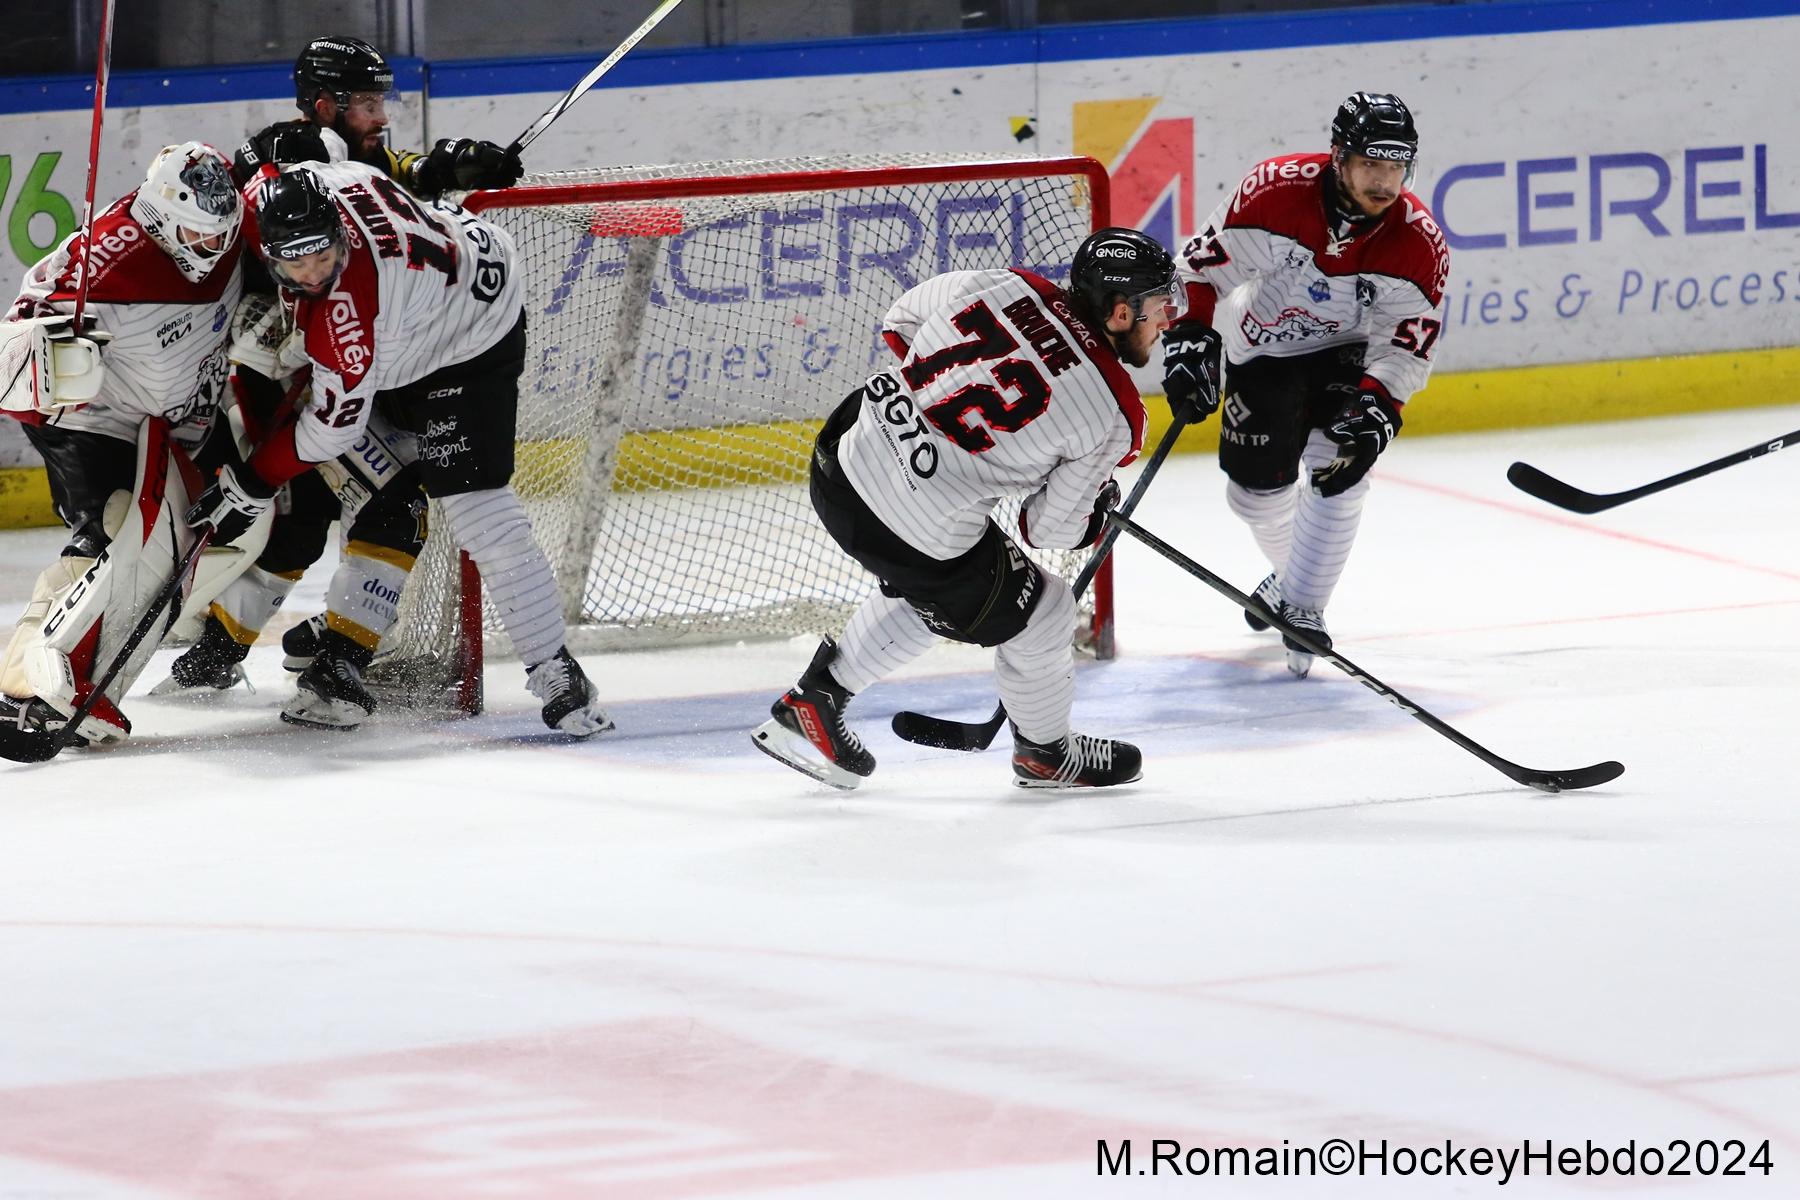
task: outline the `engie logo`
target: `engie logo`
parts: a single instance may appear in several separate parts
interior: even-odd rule
[[[1191,116],[1150,119],[1161,97],[1135,99],[1083,101],[1073,105],[1073,149],[1075,154],[1092,156],[1107,167],[1112,180],[1110,224],[1143,230],[1164,246],[1177,246],[1195,227],[1195,151],[1194,120]]]
[[[1134,248],[1120,246],[1101,246],[1094,251],[1097,258],[1118,258],[1135,259],[1137,254]]]

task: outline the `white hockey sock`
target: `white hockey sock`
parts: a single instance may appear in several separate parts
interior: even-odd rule
[[[1000,696],[1021,734],[1031,742],[1051,743],[1068,735],[1074,692],[1073,636],[1076,624],[1076,606],[1070,586],[1057,576],[1040,572],[1044,590],[1024,629],[996,648],[996,677]]]
[[[396,619],[399,600],[413,564],[413,556],[368,542],[353,539],[349,543],[327,590],[327,626],[372,652]]]
[[[297,570],[289,575],[277,575],[252,565],[228,585],[213,601],[208,614],[218,620],[234,641],[241,645],[252,645],[304,573]]]
[[[829,669],[838,682],[853,693],[858,692],[915,659],[931,647],[937,639],[907,601],[877,592],[858,607],[839,641],[838,654]]]
[[[1293,524],[1293,542],[1287,563],[1280,576],[1282,599],[1299,607],[1324,611],[1342,574],[1356,536],[1369,484],[1368,476],[1337,497],[1322,498],[1305,485],[1299,489],[1299,500]],[[1337,456],[1337,447],[1315,430],[1303,457],[1308,468],[1321,468]]]
[[[528,670],[552,657],[565,643],[565,630],[556,580],[545,555],[534,539],[527,513],[510,486],[438,498],[456,541],[476,562],[479,572],[517,654]]]
[[[1249,526],[1259,547],[1273,568],[1279,573],[1285,567],[1290,553],[1297,488],[1293,485],[1271,491],[1255,491],[1229,480],[1226,491],[1227,502],[1232,511]]]

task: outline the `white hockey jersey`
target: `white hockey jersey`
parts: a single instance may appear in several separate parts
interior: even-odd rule
[[[1184,319],[1203,319],[1218,328],[1228,362],[1242,363],[1259,356],[1293,356],[1365,339],[1364,372],[1401,404],[1425,385],[1442,323],[1437,311],[1447,279],[1449,258],[1443,234],[1422,201],[1405,191],[1373,226],[1340,240],[1330,228],[1324,194],[1329,153],[1287,155],[1258,164],[1176,256],[1189,295]],[[1214,305],[1242,286],[1244,293],[1214,313]]]
[[[335,197],[350,246],[350,260],[332,293],[323,299],[303,298],[297,302],[296,327],[304,331],[306,352],[313,365],[310,404],[295,423],[273,436],[255,455],[252,466],[266,483],[279,483],[354,447],[368,419],[376,393],[409,385],[445,367],[473,359],[499,342],[521,318],[524,285],[514,265],[515,245],[508,233],[447,201],[419,201],[383,172],[355,161],[299,167],[315,173]]]
[[[97,330],[112,335],[101,351],[106,374],[97,398],[89,404],[37,414],[8,414],[37,424],[97,433],[136,443],[138,426],[147,415],[167,418],[179,440],[191,447],[198,442],[225,391],[231,315],[241,294],[240,236],[200,283],[190,282],[129,214],[135,191],[118,200],[94,221],[89,266],[91,281],[83,314],[94,318]],[[73,313],[79,284],[82,231],[77,230],[28,271],[8,316],[17,319]]]
[[[1003,496],[1025,495],[1017,533],[1028,545],[1069,549],[1081,543],[1098,494],[1116,467],[1130,463],[1142,445],[1145,411],[1135,386],[1107,339],[1076,317],[1062,291],[1038,276],[1017,270],[954,271],[930,279],[902,295],[884,318],[883,335],[902,360],[900,366],[869,381],[868,401],[837,447],[841,469],[862,500],[897,535],[926,555],[947,561],[971,549],[983,534],[994,506]]]

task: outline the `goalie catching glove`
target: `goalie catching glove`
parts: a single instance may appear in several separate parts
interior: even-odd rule
[[[191,528],[209,524],[213,529],[212,545],[230,544],[243,536],[270,505],[276,489],[265,484],[247,464],[222,467],[216,480],[207,487],[185,515]]]
[[[1352,451],[1312,474],[1311,486],[1322,497],[1338,496],[1360,482],[1397,434],[1402,424],[1400,405],[1393,401],[1378,381],[1365,376],[1354,398],[1344,405],[1323,431],[1329,439]]]
[[[1216,411],[1220,406],[1221,338],[1215,330],[1199,322],[1189,322],[1169,328],[1163,335],[1165,394],[1174,418],[1185,423],[1197,423]]]
[[[445,139],[439,141],[416,168],[418,189],[429,196],[448,191],[511,187],[523,176],[523,168],[519,154],[491,142],[466,139]]]
[[[88,403],[95,399],[106,377],[100,350],[112,335],[93,329],[91,320],[84,319],[84,328],[77,334],[71,316],[59,314],[0,323],[0,410],[24,413],[49,411],[63,407]]]

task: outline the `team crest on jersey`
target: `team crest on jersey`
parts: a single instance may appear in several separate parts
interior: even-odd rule
[[[1371,308],[1375,302],[1376,294],[1374,284],[1367,279],[1359,278],[1356,285],[1357,303],[1364,308]]]
[[[1340,322],[1320,317],[1301,307],[1295,306],[1284,309],[1274,321],[1266,324],[1258,320],[1253,313],[1245,312],[1240,326],[1248,344],[1253,347],[1267,344],[1291,342],[1327,337],[1338,332],[1341,327]]]
[[[1308,294],[1313,301],[1323,303],[1329,300],[1331,296],[1331,289],[1329,283],[1324,278],[1313,280],[1308,289]]]

